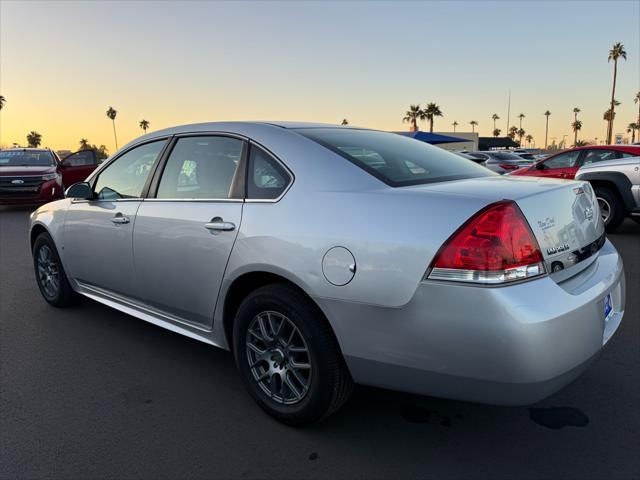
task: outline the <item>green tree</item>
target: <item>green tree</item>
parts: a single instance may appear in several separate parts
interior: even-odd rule
[[[79,142],[80,146],[80,150],[87,150],[91,149],[91,147],[87,139],[85,138],[81,138],[81,139]]]
[[[548,139],[548,131],[549,121],[549,117],[551,114],[552,113],[548,110],[547,109],[544,113],[544,114],[546,117],[545,137],[545,149],[547,149]]]
[[[345,118],[343,118],[340,125],[344,126],[349,125],[349,123],[347,119]]]
[[[612,144],[613,124],[615,117],[615,92],[617,77],[617,63],[620,58],[626,60],[627,54],[622,43],[619,42],[614,44],[609,53],[608,58],[608,62],[613,61],[614,65],[612,89],[610,107],[611,112],[609,116],[607,132],[607,143]]]
[[[576,107],[573,108],[574,117],[574,121],[577,121],[577,114],[581,112],[580,108]]]
[[[500,119],[500,118],[495,112],[491,117],[493,121],[494,132],[496,129],[496,121]]]
[[[518,133],[518,128],[515,126],[511,126],[508,131],[507,136],[513,141]]]
[[[631,143],[634,143],[635,141],[635,131],[638,129],[640,129],[640,124],[632,122],[633,123],[629,123],[627,127],[627,133],[631,133],[632,134],[632,138]]]
[[[571,125],[572,128],[574,132],[574,146],[577,146],[578,142],[577,136],[583,125],[581,120],[575,120]]]
[[[534,137],[530,134],[527,134],[525,138],[526,141],[529,146],[530,148]]]
[[[452,124],[454,133],[456,132],[456,128],[459,124],[458,122],[454,120],[454,122]]]
[[[526,132],[523,128],[519,128],[517,132],[517,134],[519,138],[519,143],[521,147],[523,143],[522,140],[526,133]]]
[[[474,120],[473,120],[469,122],[472,127],[472,133],[476,132],[475,131],[475,126],[479,125],[478,124],[478,122]]]
[[[494,128],[493,132],[493,136],[495,137],[499,137],[501,132],[501,129],[497,128]]]
[[[640,91],[635,95],[634,99],[634,103],[637,103],[638,105],[638,116],[637,121],[636,123],[640,125]]]
[[[418,131],[418,123],[417,125],[418,120],[425,120],[426,116],[423,110],[421,109],[419,104],[415,105],[410,105],[410,109],[405,112],[405,116],[403,118],[403,122],[407,122],[412,124],[413,131]]]
[[[519,129],[522,129],[522,120],[527,116],[523,113],[521,113],[518,115],[519,121]]]
[[[4,96],[0,95],[0,110],[2,110],[6,102],[6,100]]]
[[[106,112],[107,117],[112,120],[114,136],[116,151],[118,148],[117,135],[116,133],[115,120],[118,112],[112,107],[110,105],[108,109]]]
[[[42,141],[42,135],[39,133],[35,131],[30,131],[26,138],[28,143],[28,147],[35,148],[39,147]]]
[[[430,125],[430,132],[433,132],[434,120],[435,117],[443,117],[443,114],[438,105],[434,103],[428,103],[424,111],[425,117],[429,121]]]
[[[150,125],[150,122],[144,119],[139,122],[139,124],[140,128],[144,130],[145,135]]]
[[[576,147],[580,147],[589,145],[589,142],[585,140],[579,140],[573,145]]]

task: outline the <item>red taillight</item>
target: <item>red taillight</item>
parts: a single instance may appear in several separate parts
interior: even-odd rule
[[[443,245],[433,261],[428,278],[433,279],[488,283],[500,283],[532,277],[545,273],[542,255],[537,242],[526,220],[517,205],[511,201],[501,201],[481,210],[469,220]]]
[[[502,169],[509,170],[516,170],[520,167],[518,165],[514,164],[499,164],[499,165]]]

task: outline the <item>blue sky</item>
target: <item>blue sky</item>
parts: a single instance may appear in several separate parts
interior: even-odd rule
[[[0,93],[8,99],[0,124],[0,143],[24,142],[26,132],[36,128],[53,148],[72,148],[82,136],[113,148],[106,108],[112,104],[119,112],[117,123],[124,141],[141,134],[136,122],[145,117],[154,129],[186,122],[247,119],[285,119],[338,122],[345,116],[353,124],[393,130],[403,129],[402,116],[410,103],[438,102],[445,116],[436,120],[436,130],[450,131],[454,119],[460,124],[458,130],[470,130],[469,120],[478,120],[481,134],[490,135],[493,112],[501,116],[498,127],[506,128],[507,91],[512,90],[511,125],[521,111],[527,116],[522,124],[539,142],[544,142],[544,110],[551,109],[550,136],[571,135],[572,107],[582,108],[583,138],[603,137],[606,125],[601,116],[609,104],[612,70],[606,55],[614,42],[623,42],[629,58],[620,64],[617,98],[622,102],[616,118],[616,132],[634,120],[638,109],[631,99],[640,88],[640,1],[523,2],[221,2],[1,2],[0,7]]]

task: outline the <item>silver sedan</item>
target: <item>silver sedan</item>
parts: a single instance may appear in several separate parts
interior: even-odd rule
[[[302,426],[330,415],[347,400],[354,382],[428,395],[505,405],[532,403],[549,395],[579,376],[617,330],[624,312],[624,278],[622,260],[606,236],[590,184],[529,177],[503,177],[452,153],[393,133],[316,124],[246,122],[187,125],[147,134],[124,147],[85,180],[68,188],[65,199],[44,205],[31,215],[30,239],[37,282],[44,299],[55,307],[67,307],[80,294],[145,321],[233,352],[239,373],[250,394],[263,409],[283,422]]]

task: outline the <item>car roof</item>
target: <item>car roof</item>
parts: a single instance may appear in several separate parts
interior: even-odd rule
[[[17,151],[36,152],[50,152],[50,149],[44,148],[35,148],[27,147],[21,148],[23,147],[19,147],[15,148],[11,148],[0,150],[4,152],[9,151]]]

